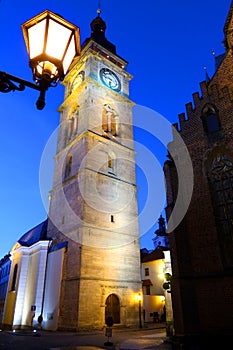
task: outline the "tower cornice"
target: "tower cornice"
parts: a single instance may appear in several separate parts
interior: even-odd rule
[[[100,171],[96,172],[97,171],[93,169],[88,167],[86,167],[79,170],[79,171],[68,179],[63,181],[63,182],[58,184],[55,186],[53,188],[50,192],[51,196],[52,196],[54,192],[59,190],[63,188],[65,184],[72,183],[73,181],[78,179],[80,175],[81,174],[86,172],[87,173],[100,175],[105,177],[110,178],[113,183],[124,183],[125,185],[129,185],[134,187],[137,191],[138,187],[136,184],[137,183],[127,181],[119,177],[111,175],[108,174]]]
[[[83,89],[91,84],[93,84],[98,88],[102,88],[100,89],[105,90],[108,97],[111,96],[116,100],[120,102],[129,103],[130,103],[133,107],[136,103],[129,99],[127,95],[111,90],[107,87],[106,87],[93,77],[89,76],[80,84],[80,85],[75,91],[68,96],[60,106],[57,111],[60,112],[74,101],[74,96],[78,96]]]
[[[73,67],[79,64],[80,63],[81,64],[85,62],[87,58],[91,55],[94,55],[98,57],[102,60],[102,59],[107,61],[105,62],[109,64],[115,69],[117,68],[124,72],[126,75],[132,78],[132,75],[127,72],[125,70],[128,64],[128,62],[119,56],[111,52],[93,40],[90,40],[84,47],[81,52],[81,56],[77,57],[73,62],[70,67],[70,71],[72,71]]]
[[[135,155],[136,153],[134,149],[129,147],[114,140],[106,138],[103,136],[93,131],[88,129],[83,132],[75,137],[71,142],[54,156],[54,160],[55,159],[59,157],[64,153],[67,153],[72,146],[76,144],[76,143],[87,135],[90,134],[101,142],[108,143],[114,143],[114,146],[119,148],[123,148],[127,150],[128,151],[133,152]]]

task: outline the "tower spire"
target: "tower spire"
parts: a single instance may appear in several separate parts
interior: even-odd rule
[[[97,11],[98,17],[100,16],[101,12],[101,2],[102,1],[98,0],[98,7]]]
[[[86,40],[82,46],[83,48],[89,40],[94,40],[94,41],[102,46],[114,54],[116,54],[116,49],[115,45],[108,41],[105,35],[106,28],[106,24],[104,20],[102,19],[100,15],[101,13],[101,7],[100,0],[98,0],[98,7],[97,14],[98,14],[96,18],[94,18],[90,24],[91,28],[91,37]]]

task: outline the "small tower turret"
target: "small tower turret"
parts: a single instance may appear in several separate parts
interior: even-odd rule
[[[99,8],[97,11],[98,15],[94,18],[90,24],[91,30],[91,37],[85,40],[84,44],[82,45],[84,46],[91,40],[93,40],[114,54],[116,54],[116,46],[109,41],[107,39],[105,35],[106,27],[107,27],[105,22],[101,17],[100,15],[101,11]]]
[[[153,241],[155,249],[159,246],[167,248],[169,248],[169,245],[168,234],[166,233],[165,220],[161,214],[158,220],[158,222],[159,228],[154,232],[155,234],[155,238],[154,236]]]

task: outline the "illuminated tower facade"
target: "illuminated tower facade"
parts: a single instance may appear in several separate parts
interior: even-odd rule
[[[58,260],[60,268],[57,280],[60,280],[59,293],[59,306],[56,312],[58,328],[68,329],[97,328],[103,327],[108,316],[112,317],[114,324],[127,326],[138,325],[139,319],[139,302],[137,297],[141,292],[140,263],[140,251],[138,225],[137,192],[135,173],[135,157],[133,137],[132,116],[133,103],[129,98],[129,82],[132,77],[126,70],[127,62],[117,55],[115,46],[106,39],[105,34],[106,25],[99,14],[91,23],[92,36],[83,43],[81,55],[74,62],[64,82],[65,88],[65,97],[60,109],[60,120],[57,149],[55,160],[54,182],[51,194],[48,228],[48,236],[52,238],[50,252],[63,244],[63,252]],[[44,319],[53,312],[49,307],[49,296],[51,287],[48,281],[45,296]],[[51,271],[49,265],[47,275]]]

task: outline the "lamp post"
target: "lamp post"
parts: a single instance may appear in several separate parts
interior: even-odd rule
[[[163,288],[169,293],[171,293],[171,277],[172,277],[170,273],[166,273],[165,272],[164,277],[165,280],[163,284]]]
[[[142,324],[141,311],[141,307],[142,297],[141,293],[138,293],[136,296],[136,298],[138,301],[139,318],[139,328],[142,328]]]
[[[22,24],[22,29],[29,57],[29,65],[32,70],[33,76],[35,83],[32,83],[5,72],[0,71],[0,92],[6,93],[12,91],[23,91],[27,86],[41,92],[36,103],[37,109],[42,110],[45,105],[45,94],[48,88],[57,86],[58,81],[63,79],[74,57],[80,55],[80,41],[79,28],[58,15],[48,10],[46,10]]]

